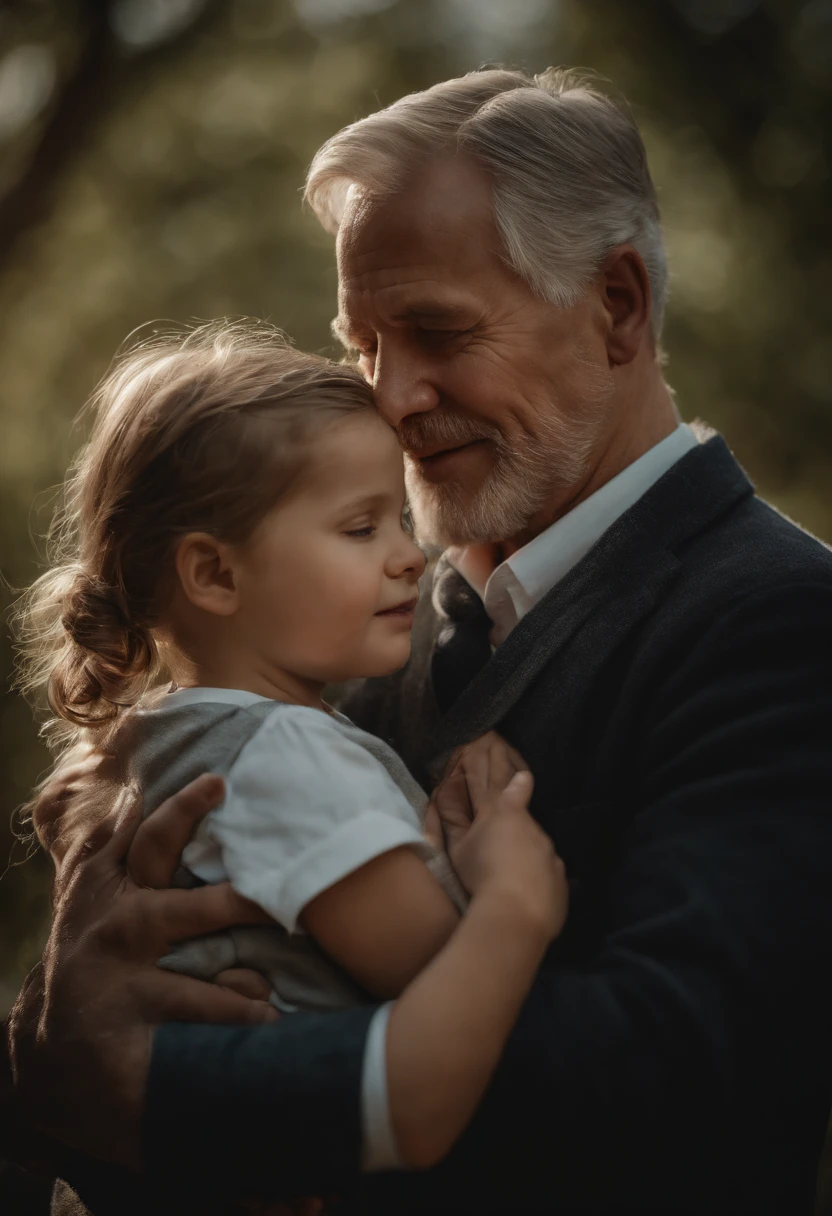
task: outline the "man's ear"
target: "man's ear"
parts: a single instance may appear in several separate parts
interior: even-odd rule
[[[239,608],[239,597],[236,583],[232,547],[205,533],[190,533],[181,540],[176,550],[175,566],[180,585],[185,596],[193,605],[207,612],[222,616],[230,616]]]
[[[607,317],[607,347],[610,364],[621,365],[628,363],[634,358],[645,341],[653,342],[650,327],[652,297],[648,275],[643,260],[631,245],[623,245],[617,247],[608,254],[601,267],[601,283],[602,301]]]

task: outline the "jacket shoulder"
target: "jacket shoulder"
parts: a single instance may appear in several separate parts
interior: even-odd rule
[[[776,592],[788,587],[815,586],[832,588],[832,548],[756,496],[751,496],[739,504],[722,519],[683,547],[677,555],[681,563],[681,579],[684,585],[698,587],[711,604],[732,602],[770,590]]]

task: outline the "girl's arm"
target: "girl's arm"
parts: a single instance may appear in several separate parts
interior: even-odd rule
[[[401,846],[371,860],[314,898],[304,909],[299,920],[304,930],[368,992],[385,1000],[399,995],[448,941],[459,922],[458,912],[424,862],[410,846]]]
[[[475,770],[465,773],[477,818],[453,859],[474,899],[462,921],[425,866],[409,849],[398,849],[375,859],[313,900],[304,911],[302,924],[324,949],[378,997],[400,996],[391,1014],[387,1040],[388,1087],[393,1125],[402,1158],[413,1168],[426,1168],[441,1159],[466,1127],[488,1083],[544,953],[565,919],[566,881],[549,839],[526,812],[532,775],[516,775],[506,787],[507,774],[487,751],[474,755]]]
[[[298,918],[304,930],[372,995],[387,999],[398,996],[447,942],[459,922],[459,912],[423,860],[407,845],[378,856],[319,894],[307,904]],[[436,798],[442,799],[442,816],[446,823],[459,819],[466,832],[474,813],[466,772],[473,772],[481,810],[487,798],[499,796],[517,772],[529,773],[521,756],[498,733],[490,732],[457,753],[429,808],[426,835],[435,848],[443,847],[443,831],[437,811]],[[476,783],[478,773],[490,778],[488,789]]]
[[[430,1168],[447,1154],[474,1114],[495,1069],[553,933],[542,915],[522,900],[500,890],[484,890],[474,897],[456,935],[394,1004],[387,1030],[387,1081],[391,1117],[397,1146],[404,1161],[413,1168]]]

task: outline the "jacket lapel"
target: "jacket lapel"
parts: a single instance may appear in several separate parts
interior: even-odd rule
[[[431,766],[435,771],[448,751],[499,725],[544,668],[581,641],[580,674],[586,678],[613,650],[630,629],[653,608],[680,568],[679,550],[690,540],[754,490],[751,484],[719,435],[686,454],[602,536],[585,557],[521,620],[441,721],[431,750],[437,758]]]

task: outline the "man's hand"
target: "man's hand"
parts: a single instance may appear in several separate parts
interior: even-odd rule
[[[188,790],[182,791],[178,799],[172,799],[157,810],[135,835],[127,857],[127,872],[137,885],[157,889],[169,888],[180,862],[181,854],[204,815],[222,800],[223,784],[220,778],[207,775],[202,779],[203,785],[195,797],[188,797]],[[239,968],[222,971],[212,981],[253,1000],[269,1001],[272,987],[266,977],[252,970]],[[245,923],[269,922],[270,918],[257,906],[242,900],[242,905],[252,910],[251,920]],[[212,782],[216,783],[216,798],[211,798]]]
[[[262,911],[235,894],[228,884],[185,890],[153,890],[138,883],[168,883],[196,823],[222,799],[223,785],[219,777],[200,777],[140,824],[140,799],[134,789],[123,789],[89,830],[73,832],[72,843],[61,853],[55,887],[53,924],[42,961],[28,977],[9,1019],[9,1046],[17,1100],[24,1116],[43,1132],[85,1153],[140,1169],[140,1123],[153,1031],[163,1021],[252,1024],[275,1019],[272,1007],[229,990],[155,967],[155,963],[176,941],[233,926],[267,919]],[[66,773],[70,783],[79,773]]]

